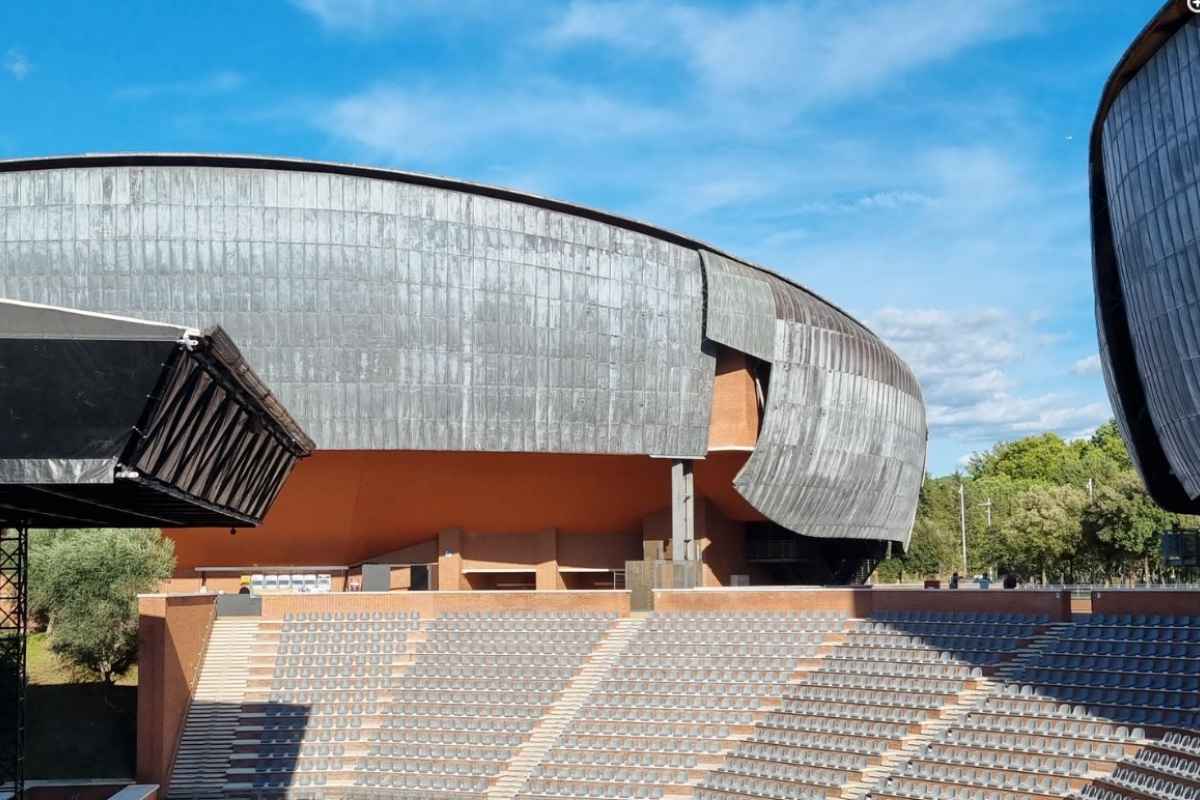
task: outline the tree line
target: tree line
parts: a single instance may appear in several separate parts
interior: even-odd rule
[[[921,493],[911,543],[907,552],[894,554],[880,564],[874,578],[879,582],[911,581],[963,571],[962,540],[960,525],[960,485],[966,527],[967,575],[987,574],[993,578],[1011,573],[1024,582],[1057,583],[1170,583],[1183,577],[1162,562],[1161,533],[1174,527],[1196,527],[1197,519],[1164,511],[1151,500],[1132,463],[1114,421],[1108,421],[1089,438],[1069,442],[1051,432],[998,444],[986,452],[974,455],[963,470],[941,477],[926,477]]]

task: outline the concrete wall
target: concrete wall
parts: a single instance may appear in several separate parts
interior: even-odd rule
[[[207,644],[215,614],[215,595],[202,595],[144,595],[139,598],[139,639],[137,727],[138,731],[136,777],[139,783],[167,785],[181,726],[188,708]]]

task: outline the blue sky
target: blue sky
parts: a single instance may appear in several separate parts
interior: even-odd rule
[[[1095,353],[1086,184],[1087,137],[1101,86],[1127,44],[1159,7],[1159,0],[808,0],[743,3],[641,0],[492,3],[479,0],[314,0],[167,4],[132,2],[4,3],[0,15],[0,157],[107,151],[200,151],[278,154],[400,167],[524,189],[638,217],[696,236],[794,277],[858,316],[903,354],[922,379],[931,418],[930,470],[941,474],[994,442],[1045,430],[1083,436],[1110,415]]]

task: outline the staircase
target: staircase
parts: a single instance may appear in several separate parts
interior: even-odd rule
[[[578,713],[589,696],[616,663],[648,616],[644,613],[619,619],[601,641],[580,670],[565,687],[560,697],[532,731],[530,736],[516,752],[507,769],[499,775],[486,794],[487,800],[513,800],[537,766],[543,761],[568,724]]]
[[[841,797],[845,800],[859,800],[875,790],[891,775],[917,754],[921,747],[939,739],[967,714],[982,707],[988,698],[1000,692],[1007,683],[1010,676],[1021,666],[1038,658],[1046,646],[1054,641],[1070,623],[1057,623],[1049,626],[1015,651],[1013,656],[996,667],[993,675],[973,679],[974,687],[959,692],[955,702],[942,708],[938,717],[928,719],[921,724],[919,731],[906,736],[883,754],[880,764],[866,769],[861,779],[844,785]]]
[[[1042,654],[1047,645],[1054,643],[1063,632],[1073,627],[1073,623],[1067,622],[1049,624],[1042,632],[1036,635],[1023,647],[1016,651],[1015,656],[998,667],[995,671],[996,677],[1005,683],[1009,683],[1019,669],[1037,660]]]
[[[970,712],[979,708],[988,697],[1000,690],[1002,683],[988,677],[972,678],[974,686],[960,691],[952,704],[942,706],[937,717],[928,718],[919,725],[919,730],[905,736],[882,754],[880,764],[866,768],[861,779],[844,785],[841,796],[845,800],[858,800],[875,790],[883,781],[915,756],[923,746],[939,739]]]
[[[246,686],[251,652],[258,632],[259,619],[235,618],[217,619],[214,623],[194,695],[184,722],[166,797],[172,800],[216,800],[223,797],[223,789]]]

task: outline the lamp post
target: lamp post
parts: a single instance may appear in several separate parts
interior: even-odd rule
[[[968,566],[966,536],[965,531],[965,492],[963,483],[960,480],[959,485],[960,509],[960,530],[962,554],[962,565],[964,578],[968,575],[969,571]]]

